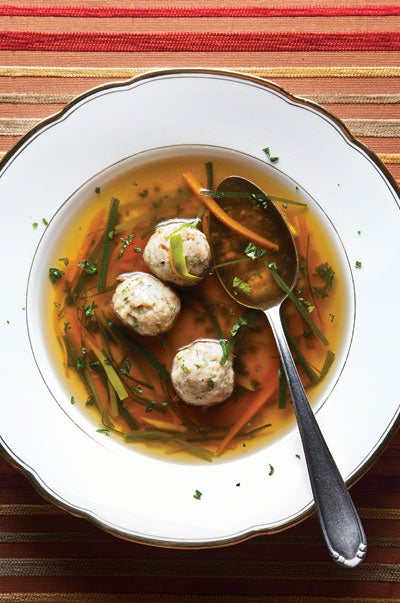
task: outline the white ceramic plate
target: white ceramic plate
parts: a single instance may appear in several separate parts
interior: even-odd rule
[[[65,210],[85,195],[85,184],[100,172],[117,170],[145,154],[171,149],[207,147],[224,148],[268,165],[263,149],[267,146],[280,157],[276,170],[300,185],[319,205],[332,224],[341,247],[349,291],[349,323],[345,353],[334,379],[318,405],[317,419],[346,482],[351,485],[367,470],[399,423],[397,342],[399,337],[398,302],[400,295],[398,276],[400,215],[395,183],[378,159],[352,137],[340,122],[318,106],[292,96],[275,85],[256,78],[208,70],[177,70],[150,74],[90,91],[25,136],[1,163],[0,180],[3,220],[0,242],[2,252],[1,351],[0,443],[7,458],[23,470],[43,495],[72,513],[88,518],[113,534],[137,541],[165,546],[188,547],[213,546],[235,542],[256,534],[281,530],[297,523],[313,511],[313,502],[297,429],[249,457],[213,464],[180,464],[152,459],[90,430],[79,410],[65,404],[62,392],[50,371],[51,359],[45,345],[38,304],[43,276],[39,269]],[[203,492],[200,501],[193,497],[196,490]],[[42,216],[51,222],[47,228],[41,223]],[[269,465],[276,470],[269,476]]]

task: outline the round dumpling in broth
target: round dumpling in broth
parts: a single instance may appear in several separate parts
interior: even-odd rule
[[[225,401],[232,395],[234,387],[234,373],[232,363],[232,356],[228,357],[225,363],[221,365],[222,349],[219,341],[210,339],[200,339],[182,348],[175,355],[172,366],[171,377],[174,388],[181,399],[189,404],[197,406],[211,406]]]
[[[112,298],[112,306],[114,311],[123,324],[131,328],[140,334],[154,336],[168,331],[173,325],[181,307],[180,300],[177,294],[168,286],[152,275],[142,272],[133,272],[118,276],[119,282]]]
[[[151,272],[163,281],[167,281],[179,286],[187,286],[192,284],[184,277],[176,272],[170,262],[170,236],[176,232],[180,234],[182,241],[182,245],[186,263],[187,270],[190,274],[198,277],[202,277],[209,266],[211,261],[211,253],[209,244],[204,233],[197,228],[193,226],[193,220],[169,220],[158,224],[153,234],[150,238],[143,252],[143,258]]]

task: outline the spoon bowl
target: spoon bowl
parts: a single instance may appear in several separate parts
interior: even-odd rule
[[[299,264],[296,247],[288,225],[284,217],[264,192],[251,182],[241,177],[231,176],[220,182],[215,195],[221,208],[237,222],[265,238],[269,245],[268,250],[257,246],[247,239],[235,234],[212,215],[208,216],[207,227],[217,274],[221,283],[229,295],[243,306],[263,311],[268,320],[275,338],[291,397],[301,437],[317,514],[328,549],[334,560],[347,567],[356,567],[365,557],[367,547],[365,534],[359,517],[343,480],[321,432],[303,386],[290,350],[282,324],[280,310],[285,299],[292,296],[298,278]]]

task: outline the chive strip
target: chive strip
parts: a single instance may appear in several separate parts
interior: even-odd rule
[[[272,427],[272,423],[267,423],[252,429],[252,430],[245,432],[240,432],[234,437],[239,438],[237,437],[241,438],[245,437],[250,438],[257,434],[265,429]]]
[[[112,323],[111,327],[110,325],[111,330],[115,332],[119,339],[124,341],[128,348],[130,347],[136,352],[140,353],[143,358],[167,381],[172,381],[169,373],[165,366],[160,363],[149,351],[132,338],[127,336],[115,323]]]
[[[99,361],[103,367],[108,379],[115,390],[120,400],[127,398],[129,394],[126,390],[120,378],[112,365],[108,362],[106,357],[103,354],[91,340],[88,341],[90,347]]]
[[[129,412],[127,408],[123,406],[122,402],[118,401],[118,405],[119,415],[124,419],[128,426],[132,431],[138,430],[140,427],[140,425],[136,418]]]
[[[172,440],[175,442],[182,448],[193,455],[199,458],[208,462],[212,462],[215,455],[212,451],[203,448],[195,445],[188,441],[183,439],[177,439],[176,437]]]
[[[177,435],[156,430],[145,430],[143,431],[135,431],[123,434],[124,439],[127,441],[155,441],[174,440]]]
[[[97,288],[99,292],[103,292],[106,286],[106,282],[111,252],[111,246],[118,214],[119,200],[116,198],[112,198],[110,204],[110,205],[106,228],[103,239],[103,245],[101,262],[99,272],[99,278]]]
[[[335,353],[330,350],[328,350],[325,359],[324,364],[321,370],[320,375],[320,379],[324,378],[326,376],[330,369],[335,359]]]
[[[109,397],[110,407],[110,411],[112,416],[115,417],[119,416],[119,413],[118,398],[115,390],[109,379],[107,377],[107,386]]]
[[[223,366],[226,362],[232,350],[233,345],[228,345],[228,343],[223,335],[223,333],[217,317],[208,305],[202,300],[205,311],[216,333],[223,352],[220,362],[220,365]]]
[[[212,266],[208,269],[208,273],[213,271],[224,267],[233,265],[244,262],[254,261],[254,259],[249,257],[245,258],[242,258],[234,260],[227,261],[219,264],[216,264]]]
[[[211,190],[214,188],[214,180],[213,167],[213,163],[208,161],[204,163],[205,167],[207,180],[207,188]]]
[[[202,189],[200,195],[207,196],[218,199],[219,198],[239,198],[252,200],[257,201],[276,201],[282,203],[303,207],[307,207],[306,203],[289,199],[271,195],[268,195],[264,193],[257,194],[255,193],[249,193],[238,191],[239,192],[231,191],[218,191],[214,190]]]
[[[83,368],[83,374],[85,379],[91,395],[98,409],[102,415],[104,414],[105,410],[101,402],[100,397],[95,386],[91,375],[89,370],[87,368]]]
[[[304,371],[311,382],[318,382],[319,378],[306,359],[302,353],[296,340],[291,334],[288,328],[286,321],[282,318],[282,323],[285,333],[286,337],[291,348],[297,360],[300,364],[304,370]]]
[[[285,282],[278,273],[275,268],[271,264],[265,263],[266,266],[270,271],[273,277],[277,283],[286,294],[291,300],[294,304],[298,311],[313,332],[320,340],[325,346],[330,345],[327,339],[320,330],[315,323],[311,317],[310,313],[304,307],[299,300],[292,290]]]

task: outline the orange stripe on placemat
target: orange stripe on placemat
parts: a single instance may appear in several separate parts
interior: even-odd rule
[[[342,119],[343,123],[348,127],[355,136],[374,137],[384,138],[391,137],[400,137],[400,119]],[[0,118],[0,136],[15,136],[23,135],[38,124],[42,120],[35,118]]]
[[[52,17],[107,18],[160,18],[169,17],[173,18],[186,17],[246,17],[250,18],[261,17],[302,17],[359,16],[393,16],[400,15],[400,5],[342,6],[301,6],[283,7],[261,6],[254,5],[250,6],[174,6],[145,6],[141,7],[93,6],[36,6],[26,5],[20,6],[0,5],[0,15],[9,16]]]
[[[316,78],[331,78],[338,79],[349,78],[353,79],[364,78],[400,78],[400,66],[396,65],[340,66],[336,65],[318,66],[285,66],[247,67],[231,65],[229,69],[237,72],[265,78],[285,78],[289,79]],[[31,77],[35,78],[44,77],[73,78],[104,78],[109,79],[130,78],[151,71],[156,71],[163,68],[156,65],[150,67],[128,67],[124,66],[108,67],[41,65],[2,65],[0,69],[0,77]]]
[[[342,51],[400,51],[400,36],[398,32],[356,32],[352,33],[278,32],[262,33],[254,32],[210,33],[206,32],[184,33],[177,32],[157,33],[119,33],[67,32],[62,33],[2,31],[0,35],[0,50],[23,51],[80,52],[241,52],[257,52]]]

